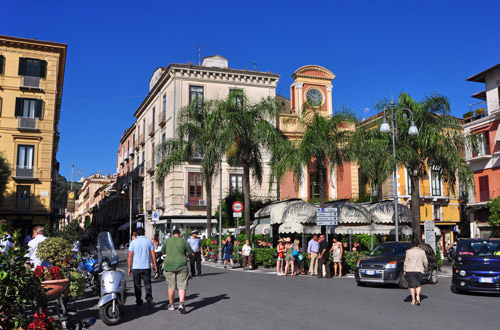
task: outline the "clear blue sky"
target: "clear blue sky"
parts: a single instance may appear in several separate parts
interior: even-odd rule
[[[498,24],[499,0],[466,1],[372,1],[339,0],[333,1],[148,1],[59,1],[3,0],[0,12],[0,34],[66,43],[68,48],[60,127],[61,138],[57,157],[61,165],[60,173],[70,179],[72,161],[83,176],[97,172],[114,173],[116,166],[116,153],[121,135],[134,121],[133,113],[147,93],[149,79],[155,68],[173,63],[198,62],[197,47],[202,46],[202,56],[219,54],[228,58],[230,68],[251,69],[256,60],[259,71],[270,71],[282,75],[276,92],[288,97],[292,73],[302,65],[313,64],[325,66],[335,74],[333,97],[334,109],[344,106],[352,109],[362,118],[367,107],[366,117],[375,114],[374,105],[383,98],[394,96],[405,90],[418,100],[434,92],[448,96],[453,114],[460,117],[474,101],[470,95],[485,88],[481,84],[466,82],[466,78],[500,62],[500,41]]]

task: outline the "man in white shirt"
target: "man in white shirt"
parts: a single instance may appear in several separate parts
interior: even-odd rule
[[[27,255],[30,259],[30,263],[34,266],[31,267],[35,268],[38,266],[46,266],[48,265],[46,261],[42,261],[36,256],[37,252],[38,244],[48,238],[43,235],[44,226],[36,226],[33,230],[33,236],[32,234],[33,239],[28,243],[29,251]]]
[[[246,239],[245,244],[242,248],[243,262],[243,269],[246,270],[248,265],[251,270],[252,268],[252,260],[251,253],[252,249],[249,243],[249,240],[247,240]]]
[[[12,242],[10,241],[11,237],[7,231],[2,231],[7,228],[7,221],[3,219],[0,219],[0,230],[0,253],[8,253],[6,252],[8,248],[12,248],[14,247]]]

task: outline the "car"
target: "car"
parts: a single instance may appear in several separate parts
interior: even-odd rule
[[[367,255],[361,258],[357,263],[355,269],[355,277],[357,284],[361,286],[367,283],[392,284],[396,284],[403,288],[407,288],[408,284],[406,278],[403,274],[403,269],[406,252],[411,246],[411,242],[384,242],[376,247]],[[422,242],[419,246],[425,251],[428,261],[428,270],[423,274],[423,278],[427,283],[436,284],[438,281],[438,268],[436,256],[431,246]]]
[[[470,291],[500,292],[500,240],[488,239],[466,239],[458,242],[453,261],[453,269],[451,291],[455,293]]]

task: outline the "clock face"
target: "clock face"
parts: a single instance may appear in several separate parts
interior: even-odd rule
[[[309,104],[313,106],[319,106],[321,105],[323,101],[323,97],[322,93],[319,90],[312,88],[308,90],[306,94],[306,98]]]

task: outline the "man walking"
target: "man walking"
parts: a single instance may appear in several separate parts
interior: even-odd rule
[[[137,228],[137,236],[130,244],[128,258],[128,271],[129,275],[133,274],[134,291],[136,299],[136,303],[139,307],[143,302],[141,298],[142,294],[141,289],[141,280],[143,281],[145,290],[148,307],[152,307],[153,296],[152,298],[151,275],[151,262],[154,266],[154,272],[157,273],[156,259],[156,255],[154,251],[154,246],[152,242],[148,237],[144,236],[144,228]]]
[[[29,241],[28,245],[29,251],[27,255],[29,258],[32,265],[33,269],[37,267],[38,266],[48,266],[48,262],[40,260],[37,256],[37,249],[39,244],[46,239],[48,238],[43,235],[44,227],[42,226],[37,226],[33,229],[32,240]]]
[[[199,237],[197,237],[198,233],[196,230],[191,232],[192,235],[187,241],[191,248],[194,252],[194,254],[190,255],[189,260],[190,258],[190,273],[191,277],[197,276],[201,276],[201,253],[202,255],[201,241]],[[195,265],[196,267],[196,274],[195,271]]]
[[[247,270],[247,264],[251,270],[252,268],[252,258],[251,253],[252,249],[250,245],[249,240],[247,240],[246,239],[245,244],[242,248],[243,264],[243,270]]]
[[[318,237],[317,235],[313,235],[312,239],[309,241],[307,250],[308,256],[309,260],[310,258],[309,274],[313,276],[318,275],[317,271],[318,267],[318,256],[319,248]]]
[[[178,309],[182,315],[186,313],[185,306],[184,306],[188,280],[188,273],[186,261],[186,256],[194,253],[188,242],[180,237],[180,231],[177,229],[173,229],[173,236],[165,240],[162,249],[162,253],[166,254],[166,257],[164,265],[165,276],[168,287],[168,295],[169,301],[168,310],[175,310],[174,299],[175,291],[178,290],[179,294],[179,304]]]
[[[318,242],[319,244],[318,265],[318,278],[323,278],[323,270],[322,266],[325,265],[326,274],[326,278],[330,278],[331,277],[329,265],[329,257],[328,248],[327,250],[328,245],[325,239],[325,235],[320,235]]]

